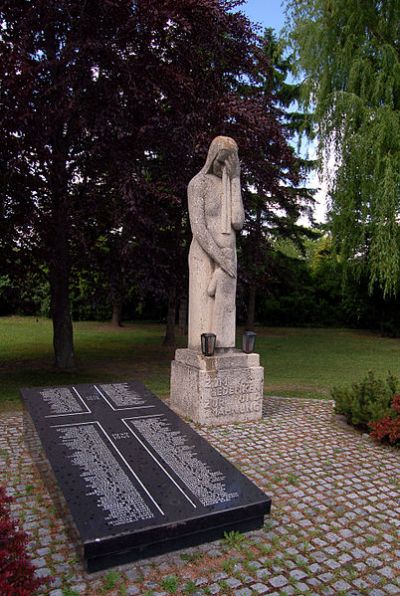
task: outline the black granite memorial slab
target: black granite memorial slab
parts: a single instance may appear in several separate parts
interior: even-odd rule
[[[88,571],[94,571],[115,565],[220,538],[226,530],[245,531],[262,527],[264,515],[270,511],[271,500],[143,385],[137,382],[124,382],[63,387],[25,389],[21,390],[25,411],[25,440],[48,485],[57,486],[56,493],[60,506],[71,514],[70,527],[80,542]]]

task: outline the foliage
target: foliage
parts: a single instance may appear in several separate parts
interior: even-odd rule
[[[186,594],[194,594],[197,590],[198,592],[198,587],[194,581],[193,580],[189,580],[183,587],[183,593]]]
[[[10,518],[10,503],[12,499],[6,496],[5,488],[0,486],[0,593],[4,596],[30,596],[42,587],[46,586],[51,579],[36,578],[34,574],[35,570],[26,552],[26,545],[28,541],[28,536],[22,531],[17,528],[16,523]]]
[[[180,556],[181,560],[182,560],[189,563],[195,563],[199,561],[204,557],[204,553],[201,551],[193,551],[195,552],[187,553],[182,553]]]
[[[50,305],[50,296],[48,280],[48,270],[43,264],[35,246],[28,247],[26,242],[22,239],[18,247],[11,242],[6,246],[0,244],[0,315],[11,314],[37,314],[48,316]]]
[[[119,572],[115,571],[109,571],[105,576],[103,580],[103,582],[102,591],[105,592],[109,591],[116,587],[117,585],[121,580],[121,576]]]
[[[247,324],[250,328],[254,325],[256,292],[261,293],[270,283],[275,274],[271,258],[272,247],[277,238],[291,238],[299,247],[304,236],[308,234],[308,230],[297,223],[299,216],[306,213],[310,216],[313,199],[313,190],[304,187],[306,176],[314,165],[312,161],[301,159],[292,152],[291,159],[288,163],[288,173],[281,169],[279,185],[274,184],[272,176],[268,186],[260,186],[260,177],[251,177],[245,181],[244,192],[246,214],[245,233],[239,238],[240,250],[240,276],[248,289]],[[272,29],[266,29],[261,42],[262,51],[269,68],[260,72],[260,92],[265,95],[265,99],[269,104],[269,109],[280,124],[286,142],[300,134],[304,124],[304,115],[294,109],[299,93],[299,85],[286,82],[292,73],[292,64],[285,54],[281,40],[277,38]],[[268,159],[270,168],[278,175],[280,163],[276,164],[276,157],[272,153],[272,158]],[[286,145],[286,152],[291,156]]]
[[[231,531],[224,531],[223,541],[226,546],[231,549],[234,548],[240,548],[247,540],[245,535],[238,531],[231,530]]]
[[[299,181],[299,170],[270,90],[264,86],[270,70],[269,59],[246,16],[235,10],[241,3],[236,0],[150,0],[83,3],[78,0],[61,0],[56,3],[38,0],[33,7],[28,0],[6,0],[1,7],[0,63],[2,116],[1,121],[4,139],[1,149],[0,253],[7,253],[13,271],[11,254],[25,245],[49,274],[56,362],[61,368],[74,366],[70,295],[71,270],[99,268],[109,287],[110,300],[119,308],[134,274],[137,288],[164,299],[169,291],[173,298],[187,290],[185,275],[189,236],[186,196],[187,182],[202,166],[208,145],[215,134],[230,134],[239,142],[245,188],[255,183],[263,201],[295,216],[299,210],[299,194],[287,189]]]
[[[345,283],[342,289],[341,302],[343,317],[343,323],[352,327],[375,329],[379,331],[383,336],[392,337],[400,337],[400,296],[390,296],[384,297],[379,287],[375,286],[371,292],[368,280],[366,276],[353,272],[353,268],[349,266]]]
[[[345,322],[342,304],[341,264],[333,253],[329,236],[323,235],[317,230],[313,230],[314,238],[300,236],[301,249],[291,241],[279,239],[274,243],[274,250],[269,253],[269,264],[270,276],[257,310],[257,320],[268,325],[317,326],[341,325]]]
[[[400,445],[400,395],[395,395],[393,399],[390,415],[370,423],[371,431],[371,436],[378,441],[387,441],[393,445]]]
[[[238,143],[242,169],[242,182],[245,207],[249,214],[254,210],[252,188],[257,188],[257,206],[268,214],[270,227],[275,228],[287,218],[296,219],[302,208],[302,196],[293,192],[291,187],[297,185],[301,176],[300,169],[288,140],[288,131],[277,108],[274,94],[264,83],[271,76],[273,67],[265,49],[267,42],[255,36],[246,18],[239,13],[227,14],[220,6],[218,16],[221,23],[213,35],[206,16],[196,11],[188,22],[188,14],[184,17],[191,30],[184,33],[185,45],[181,45],[180,33],[176,51],[165,45],[164,51],[169,55],[173,52],[176,76],[183,79],[183,85],[166,85],[163,93],[167,110],[160,113],[156,136],[157,141],[153,148],[153,157],[145,166],[152,196],[159,196],[153,220],[161,219],[162,224],[155,230],[154,225],[147,235],[154,239],[158,249],[150,251],[152,270],[145,266],[145,277],[147,285],[157,271],[158,289],[170,294],[173,320],[177,297],[187,293],[187,255],[190,239],[186,197],[187,182],[203,165],[210,139],[217,134],[226,134],[234,137]],[[260,253],[259,261],[263,259],[264,238],[258,236],[254,239]],[[189,43],[187,38],[194,27],[196,43]],[[221,37],[222,27],[229,29],[230,48],[226,36]],[[248,275],[250,270],[247,259],[242,270]],[[177,34],[182,23],[176,15]],[[280,208],[284,216],[279,217],[274,207]],[[191,86],[185,86],[193,77],[194,72],[196,77]],[[193,86],[196,91],[194,96],[202,101],[193,102]],[[177,141],[171,145],[171,130]],[[251,226],[251,215],[248,215],[248,233]],[[165,205],[165,211],[161,213],[160,206]],[[201,88],[197,89],[200,80]]]
[[[371,432],[371,436],[378,441],[387,441],[392,444],[400,445],[400,395],[395,395],[392,402],[390,415],[373,422],[370,424]]]
[[[161,587],[168,592],[168,593],[173,594],[177,593],[179,585],[179,579],[178,577],[174,575],[164,577],[160,582]]]
[[[256,327],[257,337],[256,346],[263,364],[268,370],[265,379],[265,391],[267,395],[277,395],[325,399],[329,396],[331,387],[353,382],[356,374],[360,379],[372,368],[381,376],[389,369],[399,375],[400,342],[365,331],[355,331],[343,329]],[[175,350],[161,346],[163,326],[159,324],[139,323],[125,325],[123,329],[116,329],[108,324],[95,322],[77,322],[75,326],[76,347],[81,366],[74,374],[74,383],[93,383],[100,379],[111,382],[117,378],[121,381],[135,379],[143,382],[157,395],[163,398],[168,396],[169,388],[170,364]],[[0,368],[0,410],[6,408],[14,410],[20,406],[19,388],[34,386],[62,386],[71,384],[70,373],[57,370],[50,364],[52,324],[50,320],[25,317],[0,317],[0,361],[4,364]],[[186,337],[178,336],[178,347],[184,347],[187,342]],[[239,349],[243,328],[239,328],[236,333]]]
[[[353,383],[351,387],[339,388],[337,387],[332,390],[332,397],[335,401],[336,412],[345,415],[348,422],[360,427],[367,428],[370,423],[390,415],[391,411],[391,404],[394,396],[399,387],[399,380],[389,372],[386,379],[376,378],[373,372],[369,371],[368,375],[360,383]]]
[[[368,278],[370,290],[377,284],[387,296],[398,291],[400,280],[400,229],[399,225],[400,169],[400,50],[398,42],[400,27],[400,3],[396,0],[356,2],[345,0],[288,0],[288,18],[290,42],[297,55],[298,68],[304,75],[303,91],[305,103],[315,110],[314,116],[320,141],[320,156],[327,168],[336,169],[331,175],[332,222],[336,240],[345,266],[355,261]]]
[[[50,316],[50,304],[49,285],[47,277],[44,271],[40,267],[36,271],[32,270],[26,271],[25,277],[19,279],[8,277],[6,285],[2,286],[0,280],[0,315],[15,314],[21,315]]]
[[[400,336],[400,298],[392,297],[384,298],[378,287],[371,294],[368,289],[368,278],[349,268],[343,285],[343,265],[335,253],[331,237],[325,233],[314,238],[301,238],[304,249],[300,250],[296,244],[288,239],[280,238],[273,242],[272,247],[264,246],[264,267],[269,271],[260,287],[255,313],[257,322],[264,325],[281,326],[348,326],[354,328],[378,330],[383,336],[396,337]],[[91,268],[82,263],[73,267],[70,286],[71,306],[74,321],[90,320],[105,321],[110,319],[111,303],[108,255],[102,243],[100,248],[95,248],[91,253]],[[50,312],[48,279],[46,269],[36,265],[24,270],[17,276],[6,275],[0,279],[0,315],[10,314],[48,316]],[[128,263],[124,268],[125,273],[122,315],[124,320],[144,320],[165,321],[167,299],[155,291],[145,291],[145,280],[136,279]],[[246,303],[249,273],[244,271],[243,254],[240,253],[241,260],[238,284],[237,310],[239,322],[245,322],[248,313]]]
[[[257,303],[256,320],[265,325],[318,326],[344,326],[353,328],[377,330],[384,336],[395,337],[400,336],[400,297],[390,296],[384,297],[379,287],[375,285],[371,293],[367,276],[359,272],[356,264],[347,267],[346,276],[343,275],[343,260],[337,256],[331,234],[321,231],[319,237],[302,239],[304,249],[300,250],[293,242],[280,238],[274,244],[274,250],[268,254],[270,276],[264,287],[263,295]]]
[[[16,2],[3,1],[0,13],[2,28],[0,40],[0,69],[3,82],[0,99],[3,107],[1,119],[4,141],[1,148],[5,169],[2,179],[2,215],[0,224],[8,229],[7,242],[15,251],[21,243],[37,253],[39,262],[47,265],[51,290],[51,308],[54,325],[55,360],[58,366],[69,368],[74,364],[71,321],[69,310],[69,280],[70,260],[69,247],[72,237],[78,238],[84,227],[79,220],[80,207],[85,201],[85,191],[88,181],[83,175],[86,162],[96,146],[95,131],[105,124],[105,103],[100,95],[106,91],[102,77],[95,77],[95,67],[110,59],[110,29],[106,23],[112,12],[110,5],[94,5],[82,7],[81,3],[61,1],[56,4],[40,1],[33,6],[24,0]],[[118,44],[114,44],[114,60],[120,58]],[[120,19],[126,17],[121,6]],[[95,18],[97,27],[91,26]]]
[[[301,326],[314,324],[318,317],[314,300],[314,290],[311,276],[306,264],[302,261],[279,254],[270,252],[269,259],[270,279],[263,296],[258,301],[256,320],[265,325],[290,326]]]
[[[12,290],[13,286],[11,279],[8,275],[0,275],[0,314],[3,315],[13,314],[15,306],[11,301],[10,298],[12,294]]]

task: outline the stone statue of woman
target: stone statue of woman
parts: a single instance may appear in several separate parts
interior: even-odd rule
[[[188,188],[188,199],[190,223],[193,236],[189,254],[189,332],[188,348],[199,351],[201,347],[200,333],[211,332],[217,336],[216,348],[235,348],[236,308],[236,280],[237,268],[236,245],[236,230],[243,228],[244,214],[240,184],[240,168],[237,143],[230,137],[218,136],[212,141],[204,167],[190,182]]]

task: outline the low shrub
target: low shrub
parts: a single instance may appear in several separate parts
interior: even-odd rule
[[[400,445],[400,395],[395,395],[391,405],[391,413],[387,416],[386,416],[376,421],[370,423],[371,431],[371,436],[378,441],[388,442],[393,445]]]
[[[337,413],[345,415],[348,422],[358,427],[369,430],[370,423],[390,417],[390,419],[393,412],[391,405],[394,397],[398,391],[400,381],[389,372],[386,379],[380,379],[375,377],[374,373],[371,370],[361,382],[352,384],[351,387],[341,388],[334,388],[331,393],[332,397],[335,402],[335,408]]]
[[[35,569],[28,556],[26,550],[26,546],[28,539],[26,533],[18,529],[15,522],[10,518],[10,503],[12,499],[6,495],[5,488],[0,486],[0,594],[3,596],[30,596],[42,587],[48,584],[50,578],[43,579],[35,577]]]

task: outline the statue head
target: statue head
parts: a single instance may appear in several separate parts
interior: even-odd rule
[[[216,136],[213,140],[210,146],[205,164],[202,170],[204,174],[213,173],[219,176],[222,176],[222,169],[225,162],[230,155],[235,155],[238,159],[238,147],[236,142],[231,137],[223,136]]]

